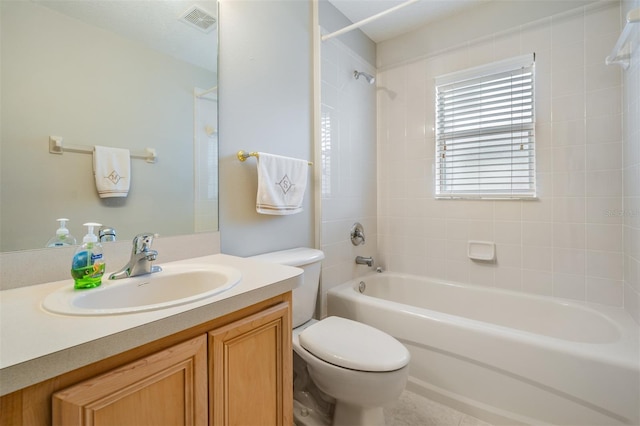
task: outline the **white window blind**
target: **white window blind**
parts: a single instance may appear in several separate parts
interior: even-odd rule
[[[446,75],[436,79],[436,198],[532,198],[536,196],[535,175],[534,56],[531,54],[509,60]]]

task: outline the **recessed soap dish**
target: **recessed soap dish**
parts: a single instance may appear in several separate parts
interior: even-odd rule
[[[495,243],[490,241],[468,241],[468,257],[473,260],[491,261],[495,259]]]

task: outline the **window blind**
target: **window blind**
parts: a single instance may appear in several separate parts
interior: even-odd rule
[[[536,196],[535,173],[534,58],[533,54],[436,78],[436,198],[532,198]]]

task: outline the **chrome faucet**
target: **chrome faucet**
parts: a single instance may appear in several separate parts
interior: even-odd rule
[[[356,264],[366,265],[370,267],[372,267],[374,261],[372,257],[369,257],[357,256],[355,262],[356,260]]]
[[[152,250],[151,247],[153,240],[155,234],[147,233],[143,233],[137,235],[133,240],[133,246],[130,260],[126,265],[117,272],[110,275],[108,279],[113,280],[130,277],[157,272],[163,269],[159,266],[152,265],[152,262],[156,260],[158,254],[156,250]]]

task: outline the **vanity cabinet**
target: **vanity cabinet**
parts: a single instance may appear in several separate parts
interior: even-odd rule
[[[53,395],[53,425],[176,425],[196,425],[205,426],[207,421],[207,360],[206,339],[204,335],[159,352],[68,388]]]
[[[100,425],[247,425],[293,425],[292,349],[291,344],[291,293],[289,292],[224,316],[160,340],[4,396],[0,400],[0,425],[29,424]]]
[[[209,332],[209,388],[215,391],[210,393],[211,425],[292,425],[292,383],[291,379],[292,361],[290,310],[288,305],[280,304],[269,309]]]

